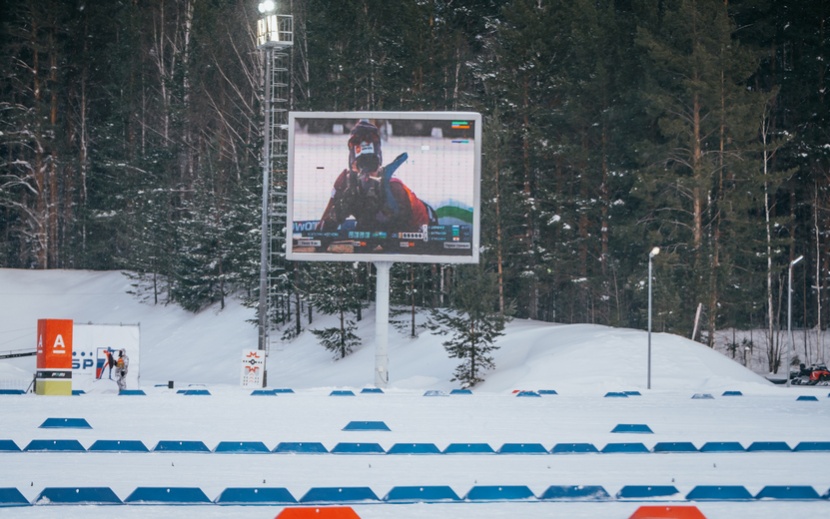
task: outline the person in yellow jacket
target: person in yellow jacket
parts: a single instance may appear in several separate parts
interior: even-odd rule
[[[117,379],[116,379],[119,391],[126,389],[126,377],[128,372],[129,362],[129,358],[126,354],[124,349],[119,349],[118,358],[115,363]]]

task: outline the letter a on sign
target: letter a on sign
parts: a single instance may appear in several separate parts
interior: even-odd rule
[[[61,355],[66,354],[66,346],[62,335],[60,333],[56,335],[55,341],[52,348],[53,354],[57,355]]]
[[[40,319],[38,323],[38,346],[37,369],[42,370],[72,370],[72,343],[73,321],[62,319]]]

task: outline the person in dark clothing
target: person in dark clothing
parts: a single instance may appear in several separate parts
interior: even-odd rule
[[[402,154],[389,164],[383,166],[380,133],[377,127],[366,119],[361,119],[351,131],[348,143],[349,152],[348,167],[342,171],[335,181],[331,197],[317,226],[318,231],[336,231],[347,218],[353,217],[355,221],[355,230],[387,233],[421,231],[425,226],[437,224],[437,217],[434,210],[419,198],[400,180],[391,176],[407,160],[407,153]]]

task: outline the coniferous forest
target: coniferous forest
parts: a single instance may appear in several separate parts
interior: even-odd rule
[[[778,370],[774,332],[787,326],[789,264],[803,254],[804,260],[793,267],[792,325],[822,331],[830,320],[827,284],[830,273],[830,1],[810,0],[282,0],[279,12],[294,15],[294,46],[291,55],[291,110],[477,111],[483,115],[482,208],[482,261],[479,267],[396,264],[392,271],[392,301],[402,308],[463,306],[473,284],[493,313],[565,323],[580,322],[646,328],[648,252],[654,247],[654,329],[690,336],[699,314],[698,340],[711,343],[715,329],[768,329],[771,370]],[[258,0],[2,0],[0,21],[0,267],[35,269],[121,269],[138,274],[148,303],[176,303],[195,311],[239,292],[255,303],[259,278],[263,63],[255,41]],[[291,291],[283,317],[286,330],[300,329],[324,303],[327,285],[353,287],[338,307],[360,315],[362,302],[372,298],[372,266],[287,265]],[[815,340],[800,353],[809,362],[818,352]]]

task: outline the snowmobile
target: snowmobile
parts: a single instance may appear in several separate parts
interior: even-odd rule
[[[830,385],[830,372],[824,363],[813,364],[808,367],[803,363],[801,363],[798,371],[791,371],[790,376],[791,383],[794,385]]]

